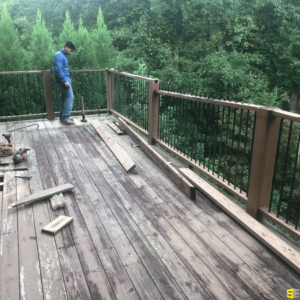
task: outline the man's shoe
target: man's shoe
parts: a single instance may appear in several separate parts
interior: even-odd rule
[[[61,124],[66,125],[74,125],[74,122],[71,120],[61,120]]]

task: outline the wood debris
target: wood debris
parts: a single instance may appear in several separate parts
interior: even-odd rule
[[[55,210],[60,207],[60,208],[64,207],[66,203],[65,202],[64,197],[62,193],[61,193],[57,195],[55,195],[51,198],[50,199],[53,210]]]
[[[61,215],[43,228],[42,227],[41,231],[44,232],[54,235],[60,230],[64,227],[66,226],[74,220],[72,219],[74,218],[62,215]]]
[[[35,193],[24,198],[20,201],[15,202],[9,205],[8,208],[9,209],[22,205],[27,205],[34,202],[50,197],[56,194],[61,192],[65,192],[70,190],[74,188],[74,187],[72,184],[68,183],[66,184],[60,185],[53,188],[48,189]]]

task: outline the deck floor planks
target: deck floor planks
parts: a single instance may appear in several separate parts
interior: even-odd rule
[[[120,204],[118,197],[116,196],[114,192],[107,183],[105,179],[86,152],[81,145],[74,145],[74,146],[78,154],[85,163],[88,164],[88,170],[94,182],[101,193],[120,224],[128,237],[139,257],[145,266],[161,292],[165,298],[176,299],[185,299],[185,297],[181,290],[178,286],[169,272],[158,258],[156,252],[152,250],[134,222]]]
[[[277,290],[280,295],[283,296],[286,292],[286,286],[289,286],[288,285],[287,281],[282,278],[283,277],[278,278],[279,276],[275,271],[268,269],[270,268],[267,264],[260,260],[260,258],[259,257],[259,264],[265,268],[259,268],[259,266],[256,270],[259,274],[263,273],[263,279],[267,281],[273,288]],[[140,150],[135,148],[133,149],[129,146],[126,148],[128,152],[130,151],[134,151],[134,155],[135,159],[137,159],[139,163],[146,165],[143,161],[144,160],[138,160],[138,155],[137,154]],[[189,205],[191,209],[190,209],[192,212],[195,207],[194,203],[192,202],[188,199],[189,200],[185,200]],[[173,194],[177,196],[178,200],[184,199],[184,197],[183,197],[172,191]],[[166,181],[163,176],[160,176],[159,179],[160,182]],[[128,137],[124,136],[120,138],[126,139]],[[254,257],[253,261],[257,261],[258,259]],[[241,232],[244,232],[244,230],[240,228]],[[238,241],[234,236],[232,236],[234,239]],[[127,147],[123,143],[124,148]],[[157,185],[156,184],[155,189],[157,189]],[[252,253],[250,250],[250,257]],[[130,140],[128,138],[128,144]],[[168,191],[170,191],[170,188],[168,188]],[[244,248],[246,248],[245,245]],[[148,163],[147,166],[148,168]],[[248,262],[250,261],[249,259]],[[295,287],[295,282],[294,285]]]
[[[76,193],[64,193],[64,196],[66,204],[63,209],[66,215],[73,217],[73,221],[69,226],[72,239],[76,248],[77,254],[87,281],[92,299],[115,299],[114,294],[103,269],[103,267],[93,243],[85,222],[78,207],[76,199],[77,195]],[[51,141],[51,132],[55,132],[50,122],[45,122],[45,124],[48,129],[41,138],[43,142],[47,147],[46,151],[48,158],[51,162],[51,170],[56,184],[63,184],[68,182],[62,166],[56,152],[57,145]]]
[[[163,298],[135,251],[129,240],[107,204],[101,194],[106,189],[100,189],[100,193],[96,186],[91,179],[94,177],[89,174],[88,181],[84,186],[92,202],[94,207],[102,222],[128,274],[132,280],[137,291],[141,299],[163,299]],[[70,137],[73,131],[63,130],[70,135],[68,137],[72,142],[72,136]],[[74,164],[74,168],[81,170],[81,166]],[[68,144],[64,142],[64,146],[68,145],[69,153],[75,149],[70,149]]]
[[[119,195],[120,200],[121,199],[124,199],[124,192]],[[106,179],[108,180],[107,181],[116,183],[117,181],[115,178],[113,181],[111,177],[111,180]],[[106,171],[103,167],[101,170],[102,174],[105,174],[106,172]],[[240,288],[232,289],[230,290],[237,290],[237,294],[239,290],[242,290],[243,291],[243,287],[242,289],[239,287]],[[130,208],[130,210],[128,211],[132,212],[132,208],[134,207],[130,207],[130,204],[129,204],[126,206]],[[245,298],[245,294],[239,295],[239,296],[243,298]],[[197,269],[202,269],[204,268],[203,265]],[[215,286],[217,286],[219,285],[215,282]],[[144,219],[142,218],[144,217],[140,217],[140,220]],[[98,162],[98,166],[100,164],[99,160]],[[125,207],[126,205],[126,203],[122,203],[124,204]],[[215,291],[218,293],[216,294],[221,294],[217,292],[219,291]],[[211,287],[212,291],[213,289],[213,287]],[[116,168],[117,167],[113,168],[115,170]],[[134,175],[130,176],[133,177],[134,177]],[[116,190],[117,190],[117,188],[113,189]],[[220,284],[222,283],[220,282],[218,283]],[[187,252],[189,251],[187,250],[186,250]],[[145,190],[144,188],[143,191]],[[229,281],[231,280],[230,278]],[[182,252],[184,252],[183,250]],[[103,156],[103,153],[102,154]],[[133,217],[134,219],[134,216]],[[216,289],[215,287],[214,288]],[[223,295],[224,297],[224,294]]]
[[[57,250],[55,240],[52,236],[41,232],[42,228],[51,222],[49,211],[49,207],[46,200],[34,203],[33,208],[33,217],[35,222],[36,234],[36,240],[38,252],[41,277],[42,277],[42,288],[45,299],[67,299],[67,296]],[[28,175],[32,177],[30,181],[30,189],[32,194],[43,190],[43,186],[39,166],[37,160],[36,148],[33,143],[32,136],[32,131],[37,131],[36,127],[32,126],[27,128],[24,134],[26,141],[26,145],[32,150],[27,162],[28,169]]]
[[[95,143],[94,145],[99,152],[93,155],[94,156],[93,160],[111,186],[111,187],[117,194],[122,203],[151,245],[155,250],[168,268],[173,276],[189,299],[207,299],[208,295],[204,290],[202,286],[198,283],[196,279],[185,266],[165,240],[156,229],[135,201],[142,198],[149,202],[146,198],[130,179],[128,181],[128,175],[120,166],[106,151],[105,147],[101,147]],[[99,158],[99,153],[105,162],[105,163]],[[87,136],[82,130],[82,137]],[[105,164],[106,164],[111,169],[106,168]],[[89,142],[93,142],[91,138]],[[115,171],[115,174],[111,171]]]
[[[66,227],[61,231],[57,233],[54,237],[58,253],[60,263],[68,297],[72,299],[91,299],[90,293],[78,255],[70,232],[70,228]],[[49,145],[43,145],[41,136],[42,136],[48,133],[44,124],[44,129],[36,131],[32,131],[33,142],[35,147],[38,163],[41,173],[42,184],[44,189],[56,186],[50,165],[52,161],[48,161],[46,150]],[[51,221],[58,217],[62,212],[64,210],[54,211],[52,210],[50,202],[46,200],[49,211]]]
[[[22,299],[44,299],[42,287],[42,283],[39,258],[38,258],[36,229],[34,221],[32,205],[22,207],[12,208],[18,211],[19,242],[19,258],[20,280],[20,294]],[[16,178],[17,190],[17,197],[18,201],[22,200],[26,196],[30,195],[30,183],[28,179]],[[28,147],[24,134],[26,129],[20,129],[15,132],[15,148],[17,149],[25,147]],[[16,173],[21,176],[28,176],[27,171],[20,171]],[[19,167],[27,167],[27,162],[25,161],[17,165]],[[21,127],[28,126],[27,122],[17,124]]]
[[[23,280],[27,295],[40,296],[42,291],[44,299],[97,299],[93,292],[92,284],[86,273],[95,270],[90,264],[84,265],[90,252],[82,250],[91,248],[103,269],[97,277],[106,276],[115,295],[108,295],[107,299],[157,299],[175,298],[204,299],[211,297],[218,299],[235,298],[268,298],[277,299],[276,292],[284,299],[288,288],[298,288],[300,276],[254,238],[198,191],[195,203],[188,199],[172,181],[138,148],[131,148],[131,139],[127,136],[112,135],[137,164],[136,170],[126,173],[100,137],[96,136],[88,123],[77,126],[61,126],[58,121],[40,121],[40,130],[35,132],[35,126],[23,130],[25,140],[29,139],[28,147],[36,146],[28,162],[28,174],[34,177],[29,181],[31,193],[66,181],[76,186],[69,196],[67,205],[74,216],[79,219],[78,223],[64,229],[54,237],[41,233],[40,228],[49,223],[57,214],[53,212],[47,201],[40,201],[32,205],[17,208],[19,257],[20,266],[24,265],[25,259],[22,254],[36,246],[35,252],[26,263],[26,270],[37,260],[37,270],[25,274],[37,285],[38,279],[34,277],[40,273],[42,283],[38,294],[34,295]],[[224,284],[228,287],[222,295],[218,289],[220,283],[208,281],[209,287],[205,283],[205,264],[199,265],[200,260],[210,256],[208,260],[220,258],[220,269],[229,268],[230,272],[225,273],[217,280],[224,282],[232,271],[234,276],[254,276],[247,283],[249,287],[243,286],[239,278],[235,277],[231,288],[229,281]],[[15,187],[19,195],[28,193],[28,182],[24,179],[16,179]],[[19,286],[14,299],[22,299],[22,274],[19,268],[18,274]],[[85,288],[87,294],[72,290],[75,284],[66,281],[80,281]],[[57,263],[56,267],[48,266],[49,254],[51,263]],[[17,132],[15,136],[16,142],[22,142]],[[165,276],[153,278],[163,270]],[[7,125],[21,127],[21,122]],[[208,241],[210,231],[213,236],[212,241]],[[235,274],[235,264],[241,267]],[[18,287],[13,283],[9,283],[10,287]],[[247,277],[241,277],[246,284]],[[206,263],[212,269],[213,264]],[[49,274],[55,278],[46,278]],[[262,279],[261,284],[256,274]],[[59,211],[68,214],[64,209]],[[26,243],[28,236],[32,238]],[[154,261],[155,266],[149,266]],[[32,225],[36,227],[34,232]]]
[[[231,234],[222,227],[211,217],[206,213],[202,212],[200,220],[209,230],[202,226],[199,229],[199,223],[195,221],[198,220],[190,211],[189,213],[179,201],[185,201],[191,204],[191,211],[200,210],[195,204],[188,199],[186,200],[184,196],[178,198],[178,200],[172,195],[159,183],[149,176],[147,172],[138,165],[137,171],[153,188],[157,192],[159,193],[161,197],[165,199],[166,203],[176,211],[186,222],[192,228],[196,228],[197,225],[202,236],[205,237],[204,233],[208,234],[205,243],[210,243],[211,238],[216,243],[222,239],[223,241],[231,250],[229,252],[225,245],[211,246],[211,248],[223,252],[218,254],[219,256],[228,261],[227,265],[231,266],[231,261],[235,261],[236,264],[242,267],[238,269],[240,274],[242,272],[241,268],[245,268],[242,261],[238,258],[242,257],[252,268],[254,263],[258,264],[253,269],[257,274],[253,274],[251,269],[245,270],[246,274],[250,280],[250,281],[244,278],[244,282],[251,282],[255,278],[258,285],[259,286],[261,280],[258,275],[268,283],[273,289],[277,290],[280,295],[284,295],[286,288],[289,284],[274,271],[267,269],[267,265],[257,257]],[[228,255],[232,256],[231,249],[238,257],[227,257]],[[213,232],[219,239],[214,238]],[[234,264],[231,269],[234,270]],[[243,273],[241,277],[245,277]]]
[[[151,174],[155,174],[155,178],[175,197],[180,201],[183,201],[185,207],[193,213],[193,209],[197,211],[197,207],[203,207],[203,211],[205,211],[213,217],[221,226],[225,228],[236,238],[265,263],[265,266],[272,269],[288,282],[294,286],[298,285],[298,278],[300,279],[299,275],[291,268],[271,251],[245,230],[211,201],[199,192],[197,192],[197,197],[194,203],[188,199],[182,198],[182,192],[178,190],[177,186],[169,180],[163,175],[157,172],[158,166],[152,163],[150,166],[145,161],[149,161],[150,158],[142,156],[142,150],[138,148],[134,148],[134,156],[138,164],[150,170]],[[118,137],[124,141],[118,141],[129,154],[132,150],[130,145],[131,141],[130,137],[124,135]],[[196,202],[197,206],[194,206]],[[197,218],[198,216],[194,213]],[[295,282],[295,277],[297,278]]]
[[[70,159],[66,159],[66,153],[72,153],[72,148],[67,146],[64,150],[63,144],[65,147],[69,142],[65,137],[65,133],[61,130],[58,132],[49,129],[48,131],[54,144],[57,145],[56,150],[58,157],[63,161],[62,166],[62,170],[67,170],[66,175],[70,182],[73,182],[75,189],[74,193],[76,202],[88,229],[91,238],[99,256],[114,292],[117,298],[130,299],[138,299],[133,286],[128,277],[122,265],[119,264],[119,259],[116,255],[115,251],[112,251],[112,245],[102,225],[100,220],[93,207],[90,201],[82,183],[79,178],[86,177],[83,171],[78,175],[72,165],[71,158],[73,163],[81,163],[73,154]],[[89,179],[85,179],[85,183],[89,183]],[[99,279],[98,285],[102,286]],[[82,255],[86,255],[84,252]]]

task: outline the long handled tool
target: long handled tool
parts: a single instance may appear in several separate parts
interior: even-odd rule
[[[87,122],[86,118],[85,120],[84,107],[84,100],[82,95],[81,97],[82,111],[82,118],[81,122]]]
[[[26,167],[22,168],[18,168],[6,169],[0,169],[0,172],[13,171],[25,171],[29,169]]]

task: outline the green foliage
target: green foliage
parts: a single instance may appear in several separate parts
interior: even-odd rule
[[[42,18],[41,12],[38,9],[37,15],[36,24],[31,35],[30,45],[29,60],[29,65],[32,70],[47,70],[53,68],[53,56],[55,52],[52,36],[45,26],[45,22]]]
[[[114,59],[116,55],[116,52],[114,48],[112,43],[112,39],[105,23],[102,10],[99,8],[98,12],[96,28],[92,31],[91,40],[91,47],[96,54],[97,61],[96,66],[98,68],[114,67]]]
[[[24,70],[25,66],[25,52],[21,45],[19,38],[18,32],[14,26],[12,19],[6,6],[3,6],[1,11],[0,28],[0,58],[1,56],[0,65],[0,71],[13,71]]]

